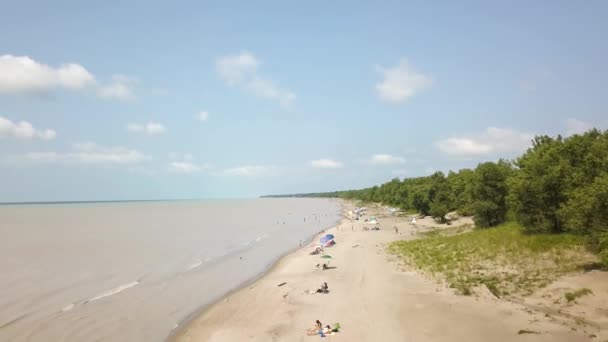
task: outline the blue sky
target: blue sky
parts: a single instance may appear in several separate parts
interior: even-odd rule
[[[0,201],[247,197],[273,193],[309,192],[364,187],[399,177],[422,176],[434,171],[473,167],[480,161],[516,156],[525,150],[534,134],[573,134],[593,127],[608,128],[606,89],[608,50],[608,6],[605,1],[569,2],[565,1],[453,2],[260,1],[255,3],[234,1],[161,3],[146,1],[85,3],[81,1],[21,2],[3,3],[0,20]]]

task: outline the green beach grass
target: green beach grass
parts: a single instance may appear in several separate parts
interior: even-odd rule
[[[473,295],[477,289],[484,286],[496,297],[511,295],[530,295],[536,289],[546,286],[559,276],[579,270],[588,265],[597,261],[597,257],[586,250],[584,237],[567,234],[551,235],[547,234],[529,235],[522,233],[521,228],[517,223],[509,222],[494,228],[473,231],[459,234],[458,228],[445,229],[428,232],[424,238],[408,241],[397,241],[388,246],[389,252],[398,256],[411,265],[456,289],[458,293],[465,295]]]
[[[576,301],[576,299],[587,295],[593,294],[592,290],[591,290],[587,288],[582,288],[573,292],[568,292],[564,295],[568,302],[569,303]]]

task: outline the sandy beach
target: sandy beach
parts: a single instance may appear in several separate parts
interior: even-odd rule
[[[525,306],[487,296],[471,297],[455,295],[452,290],[416,272],[404,270],[396,259],[385,252],[386,244],[397,239],[414,239],[417,231],[428,229],[420,220],[415,227],[406,218],[387,215],[384,209],[370,208],[367,215],[377,215],[380,219],[381,231],[366,231],[364,227],[372,227],[362,220],[356,221],[345,219],[337,226],[327,231],[335,236],[337,244],[324,252],[333,258],[325,260],[318,255],[310,255],[311,247],[304,247],[281,259],[273,269],[260,279],[214,304],[184,327],[173,339],[179,341],[309,341],[320,337],[306,335],[306,330],[313,327],[317,319],[325,325],[341,324],[341,332],[325,337],[331,340],[354,341],[591,341],[589,335],[562,322],[552,320],[539,311],[534,311]],[[327,281],[330,290],[329,294],[310,294]],[[331,270],[320,270],[316,265],[330,259]],[[521,329],[539,332],[534,334],[517,334]],[[464,219],[454,225],[470,223]],[[347,203],[345,210],[353,207]],[[399,235],[393,228],[399,228]]]

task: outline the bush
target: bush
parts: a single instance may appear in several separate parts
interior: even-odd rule
[[[570,303],[576,300],[576,299],[593,293],[591,289],[585,288],[583,288],[573,292],[568,292],[564,295],[569,304]]]

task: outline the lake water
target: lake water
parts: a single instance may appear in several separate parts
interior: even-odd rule
[[[336,201],[321,199],[254,199],[240,200],[187,201],[59,204],[0,205],[0,341],[162,341],[190,314],[260,274],[282,255],[306,241],[319,231],[334,225],[338,220],[341,208]]]

